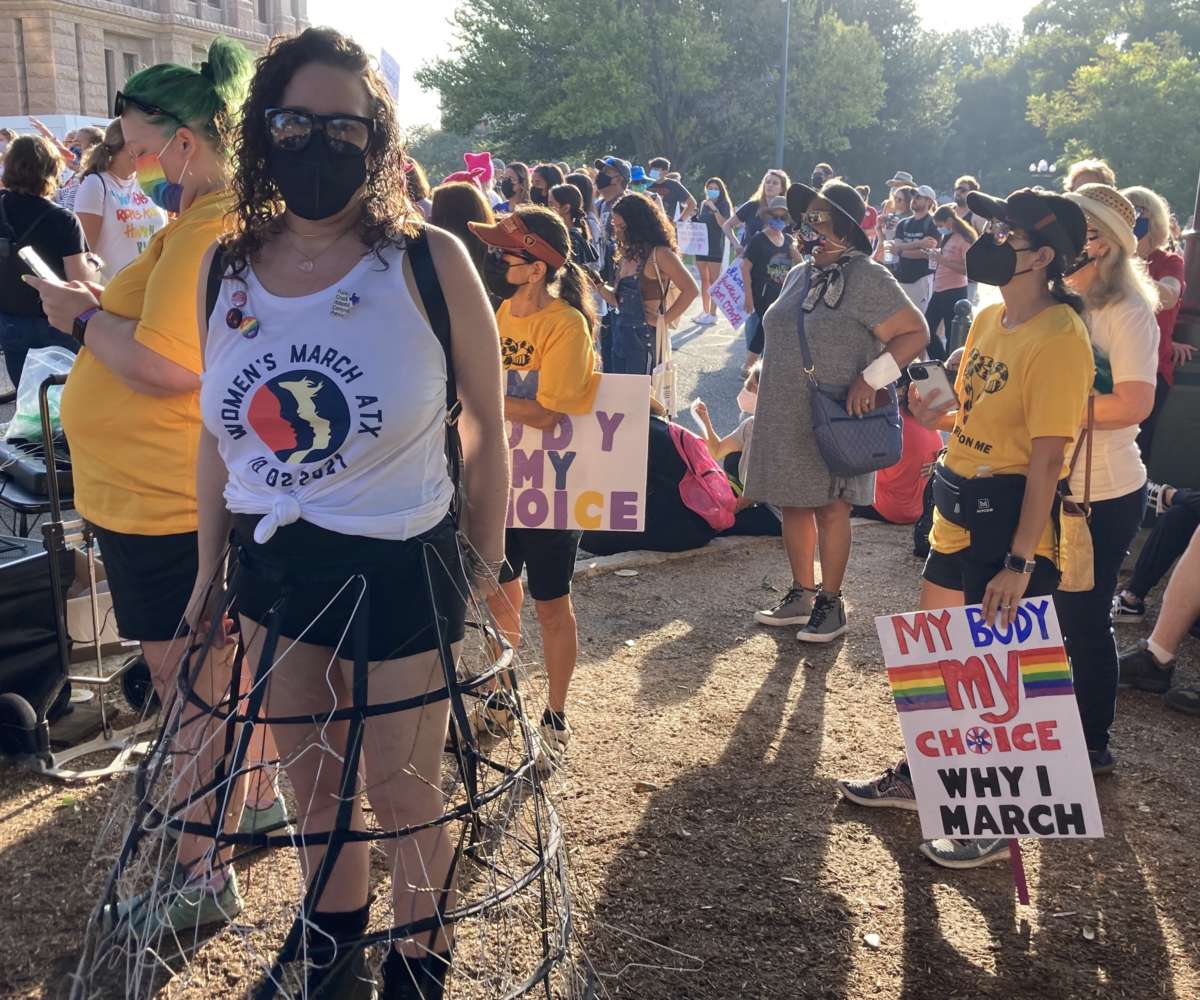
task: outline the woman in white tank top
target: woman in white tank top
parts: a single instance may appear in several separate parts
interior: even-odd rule
[[[232,528],[237,564],[233,582],[251,669],[277,634],[281,653],[269,673],[269,717],[322,716],[354,704],[354,659],[371,661],[366,701],[379,705],[445,689],[439,648],[462,640],[468,574],[457,544],[446,455],[447,357],[423,309],[410,259],[419,216],[406,199],[394,107],[360,47],[329,30],[311,30],[277,45],[257,66],[240,139],[235,233],[223,250],[228,266],[208,322],[200,406],[205,426],[199,457],[200,565],[195,601],[201,604]],[[438,230],[426,230],[427,245],[450,313],[452,364],[459,392],[470,522],[467,526],[475,571],[498,570],[503,554],[507,477],[498,332],[482,284],[460,243]],[[420,708],[374,716],[365,725],[364,761],[369,798],[381,827],[394,830],[433,821],[443,812],[438,765],[447,731],[449,701],[443,696]],[[343,843],[309,919],[307,996],[372,997],[361,948],[337,946],[361,938],[367,925],[368,842]],[[339,785],[349,723],[271,725],[297,799],[305,805],[301,830],[311,833],[341,828]],[[443,824],[381,844],[391,854],[395,925],[433,917],[443,900],[453,850]],[[444,928],[396,942],[384,966],[384,996],[441,998],[451,945]],[[310,887],[322,867],[323,845],[301,851]],[[351,829],[364,830],[358,796],[353,796]],[[287,207],[278,215],[275,191]]]

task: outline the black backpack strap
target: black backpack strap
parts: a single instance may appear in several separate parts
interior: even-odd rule
[[[211,260],[206,282],[206,307],[205,314],[211,320],[220,292],[222,282],[226,268],[225,254],[223,248],[218,244]]]
[[[407,239],[407,246],[414,276],[423,305],[433,331],[444,351],[447,371],[447,422],[452,425],[456,423],[461,407],[458,395],[452,355],[450,318],[448,308],[432,257],[424,226],[418,235]]]
[[[446,368],[446,449],[449,474],[454,488],[454,499],[450,510],[458,521],[464,508],[461,479],[462,451],[457,423],[461,410],[452,355],[450,315],[428,243],[426,227],[422,226],[417,236],[407,238],[406,244],[415,282],[432,329],[444,352]]]

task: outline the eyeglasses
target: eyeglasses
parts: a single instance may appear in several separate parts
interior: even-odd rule
[[[1015,237],[1020,238],[1017,230],[1005,223],[993,220],[988,222],[983,233],[990,235],[996,245],[1003,245],[1010,242]],[[1014,250],[1018,251],[1035,249],[1032,245],[1021,247],[1013,246]]]
[[[833,218],[833,214],[831,211],[817,210],[813,210],[804,213],[802,220],[811,225],[824,224]]]
[[[159,106],[125,94],[118,91],[114,100],[114,117],[121,117],[127,106],[131,106],[150,116],[170,118],[181,125],[187,125],[185,121],[177,115]]]
[[[360,155],[366,152],[374,132],[375,124],[373,119],[345,114],[321,115],[298,109],[282,108],[274,108],[266,110],[265,115],[270,141],[276,148],[292,151],[298,151],[306,148],[315,132],[322,131],[331,149],[336,153]]]
[[[501,261],[511,266],[520,266],[527,264],[535,263],[538,258],[517,251],[499,247],[490,247],[487,253],[496,261]],[[515,263],[504,259],[510,257],[518,259],[519,263]]]

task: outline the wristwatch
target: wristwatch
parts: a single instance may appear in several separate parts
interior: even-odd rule
[[[82,346],[85,342],[86,328],[89,321],[97,312],[101,311],[97,305],[86,310],[74,319],[72,330],[72,336],[79,341]]]
[[[1031,574],[1036,567],[1036,560],[1026,560],[1021,557],[1010,552],[1006,556],[1004,562],[1004,568],[1015,573],[1026,574]]]

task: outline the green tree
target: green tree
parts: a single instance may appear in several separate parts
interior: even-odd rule
[[[1196,165],[1192,152],[1200,146],[1200,124],[1194,111],[1200,104],[1200,63],[1190,57],[1177,37],[1168,35],[1158,42],[1136,42],[1123,49],[1106,44],[1092,61],[1076,71],[1066,89],[1034,97],[1029,104],[1029,119],[1059,145],[1075,154],[1084,149],[1105,157],[1116,171],[1120,184],[1140,183],[1159,191],[1185,214],[1195,187]]]

